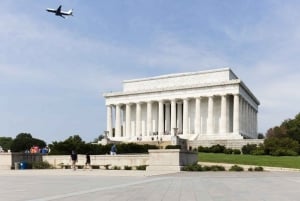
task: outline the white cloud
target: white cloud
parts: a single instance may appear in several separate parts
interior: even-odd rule
[[[158,37],[149,50],[147,50],[139,55],[138,56],[138,61],[141,66],[146,66],[150,68],[158,69],[162,69],[168,73],[177,72],[193,71],[197,71],[209,68],[216,68],[224,66],[228,64],[226,57],[208,49],[207,47],[198,47],[197,44],[187,44],[171,34],[164,33]]]

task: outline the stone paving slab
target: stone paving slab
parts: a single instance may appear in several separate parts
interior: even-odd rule
[[[163,172],[150,175],[143,171],[105,170],[97,170],[87,171],[79,170],[75,171],[69,170],[15,170],[10,171],[0,171],[0,190],[1,200],[10,201],[48,201],[52,200],[67,201],[86,200],[91,201],[95,200],[106,201],[140,201],[144,200],[179,201],[196,201],[200,200],[207,201],[293,201],[299,200],[300,196],[299,183],[300,185],[300,174],[297,172],[182,172],[170,174]]]

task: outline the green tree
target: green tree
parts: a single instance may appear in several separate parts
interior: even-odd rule
[[[287,137],[286,128],[282,126],[276,126],[272,128],[271,128],[267,131],[267,135],[266,133],[267,138],[271,138],[273,137],[280,138]]]
[[[300,147],[298,141],[292,139],[287,137],[283,138],[271,137],[272,138],[265,139],[264,144],[265,153],[271,155],[277,156],[292,155],[296,155],[299,153]]]
[[[30,133],[21,133],[16,136],[16,137],[12,142],[11,147],[11,151],[14,152],[22,152],[26,150],[28,150],[33,146],[45,147],[46,145],[45,141],[35,138],[34,139]]]
[[[98,143],[97,142],[102,140],[104,137],[103,133],[102,135],[101,133],[98,137],[93,140],[94,143]]]
[[[289,119],[284,121],[281,125],[286,131],[287,136],[299,142],[300,144],[300,113],[298,113],[295,117],[294,119]]]
[[[10,148],[11,150],[11,145],[13,141],[14,140],[10,137],[0,137],[0,145],[3,149],[5,151],[9,150]]]
[[[51,144],[49,146],[51,150],[51,154],[70,154],[72,150],[74,150],[78,153],[85,153],[85,147],[86,145],[79,135],[73,135],[75,136],[71,136],[65,140],[60,142],[55,141]]]

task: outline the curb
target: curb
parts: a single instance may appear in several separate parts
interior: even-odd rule
[[[231,166],[236,165],[243,167],[246,170],[251,167],[253,168],[256,167],[263,167],[264,171],[282,172],[300,172],[300,169],[291,168],[275,167],[264,166],[254,165],[235,164],[221,163],[204,162],[198,162],[198,164],[203,165],[211,166],[212,165],[219,165],[224,166],[226,170],[230,169]]]

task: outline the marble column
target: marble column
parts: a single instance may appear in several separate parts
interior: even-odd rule
[[[158,132],[159,136],[162,136],[164,133],[164,104],[163,100],[161,100],[157,103],[159,104],[159,109],[158,113],[159,111],[158,120]]]
[[[136,103],[136,136],[139,137],[140,137],[141,133],[141,103]]]
[[[195,134],[197,135],[201,133],[201,123],[200,125],[201,117],[201,97],[197,97],[195,101]]]
[[[208,99],[208,110],[207,125],[207,133],[209,134],[213,134],[214,129],[213,126],[213,109],[214,105],[212,104],[214,104],[213,100],[213,96],[209,96]]]
[[[241,114],[239,118],[240,118],[240,130],[243,132],[247,131],[246,130],[246,106],[245,102],[243,98],[240,98],[240,106],[241,110],[240,108],[241,113],[240,111]]]
[[[247,101],[246,104],[245,119],[246,121],[245,122],[246,130],[245,128],[245,133],[249,134],[249,129],[250,125],[249,118],[249,105]]]
[[[254,120],[253,109],[251,105],[250,107],[250,133],[251,137],[254,137],[254,130],[253,132],[254,124]]]
[[[239,122],[240,120],[239,118],[240,114],[239,116],[240,112],[239,110],[240,108],[239,103],[239,99],[240,99],[238,94],[235,94],[234,97],[233,113],[233,132],[237,134],[240,134]]]
[[[178,128],[176,126],[176,101],[177,100],[173,99],[171,101],[171,135],[175,135],[174,130],[174,128]]]
[[[152,131],[153,133],[152,128],[152,102],[150,101],[148,102],[147,103],[147,131],[146,136],[148,136],[152,135]]]
[[[116,120],[115,125],[116,123],[115,128],[115,137],[121,137],[121,106],[122,105],[118,104],[116,106]]]
[[[227,119],[227,97],[226,95],[222,95],[221,98],[221,112],[220,123],[220,127],[219,132],[223,134],[227,132],[227,123],[226,125]]]
[[[112,109],[111,105],[107,105],[107,125],[108,137],[112,137]]]
[[[131,104],[129,103],[127,104],[126,105],[126,137],[131,138]]]
[[[165,122],[166,120],[165,127],[165,131],[166,133],[170,133],[171,131],[171,118],[170,103],[168,102],[166,103],[165,104],[165,120],[166,118]]]
[[[183,129],[182,125],[183,121],[182,106],[182,102],[180,102],[176,105],[178,106],[178,111],[177,118],[178,122],[177,125],[179,133],[182,133]]]
[[[188,124],[189,120],[188,122],[189,118],[188,120],[189,114],[189,101],[186,97],[184,100],[183,98],[183,135],[187,135],[188,133]]]
[[[258,132],[258,120],[257,115],[258,111],[257,110],[253,111],[255,112],[254,117],[254,122],[255,126],[254,127],[255,131],[254,131],[256,135],[257,138]]]

